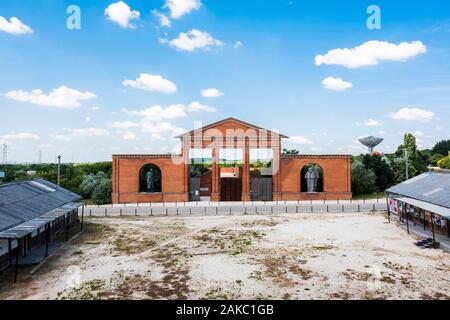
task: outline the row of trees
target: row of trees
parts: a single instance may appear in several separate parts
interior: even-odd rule
[[[406,180],[406,174],[408,171],[408,178],[412,178],[429,170],[429,167],[433,167],[437,165],[444,169],[450,169],[450,140],[445,140],[437,143],[432,149],[426,150],[418,150],[415,136],[408,132],[404,137],[404,142],[397,149],[395,153],[383,155],[375,153],[371,155],[357,156],[353,158],[352,165],[352,187],[354,195],[370,194],[378,192],[382,192],[394,184],[400,183]],[[408,170],[406,170],[406,160],[408,163]],[[448,154],[444,157],[442,154]]]

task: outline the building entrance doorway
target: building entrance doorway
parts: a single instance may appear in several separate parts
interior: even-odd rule
[[[221,178],[220,181],[221,201],[241,201],[242,197],[242,181],[240,178],[236,178],[232,177],[232,178],[227,177],[225,178]]]
[[[251,180],[251,192],[252,200],[255,201],[272,201],[272,189],[273,191],[272,184],[273,180],[272,177],[252,177]]]

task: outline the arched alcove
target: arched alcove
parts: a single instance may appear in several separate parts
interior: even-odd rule
[[[157,165],[151,164],[146,164],[140,169],[139,176],[139,192],[148,193],[158,193],[162,192],[162,173],[160,169]]]
[[[315,189],[313,192],[324,192],[324,172],[322,168],[319,164],[314,163],[310,163],[306,165],[301,169],[300,177],[300,181],[301,191],[303,193],[311,192],[308,189],[308,184],[307,177],[311,178],[312,188]],[[317,178],[317,181],[312,180]]]

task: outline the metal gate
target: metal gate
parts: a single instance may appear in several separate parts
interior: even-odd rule
[[[252,200],[257,201],[272,201],[272,178],[270,177],[252,177],[251,180],[251,188]]]
[[[242,197],[242,184],[241,179],[237,178],[221,178],[221,201],[241,201]]]
[[[191,177],[190,180],[190,201],[200,201],[200,192],[201,182],[200,177]]]

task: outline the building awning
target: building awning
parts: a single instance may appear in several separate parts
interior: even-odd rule
[[[31,220],[25,222],[7,230],[0,232],[0,239],[19,239],[24,237],[36,231],[42,227],[56,220],[77,209],[81,205],[78,203],[69,203],[62,206],[42,215]]]
[[[448,208],[436,205],[422,201],[410,198],[402,197],[391,197],[394,199],[414,206],[439,215],[443,217],[450,218],[450,208]]]

